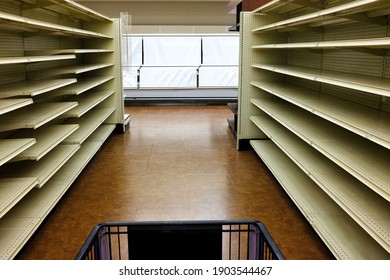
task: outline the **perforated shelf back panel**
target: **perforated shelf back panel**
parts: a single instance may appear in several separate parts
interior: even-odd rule
[[[238,118],[237,147],[240,148],[240,140],[245,139],[256,139],[267,138],[265,134],[260,131],[254,124],[248,120],[251,115],[262,113],[256,107],[250,104],[250,98],[260,98],[268,95],[266,93],[252,86],[250,82],[254,80],[271,79],[281,79],[272,73],[256,69],[251,66],[253,62],[261,63],[268,63],[275,64],[285,62],[285,56],[276,55],[268,56],[264,56],[257,50],[253,50],[252,47],[254,45],[285,42],[285,36],[278,34],[262,34],[259,36],[252,36],[252,31],[256,26],[266,24],[275,20],[281,17],[259,15],[246,12],[241,13],[240,33],[241,35],[240,42],[241,46],[240,51],[240,63],[241,65],[239,75],[239,95],[238,104],[239,108]]]

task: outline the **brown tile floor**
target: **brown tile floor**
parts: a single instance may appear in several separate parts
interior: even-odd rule
[[[254,151],[237,151],[235,140],[228,127],[226,119],[232,115],[226,106],[153,106],[149,107],[126,107],[126,112],[130,113],[132,119],[130,129],[124,134],[113,134],[93,159],[27,245],[18,255],[16,259],[73,259],[94,225],[101,222],[111,221],[160,220],[257,219],[263,222],[287,259],[333,259],[332,255],[264,165]]]

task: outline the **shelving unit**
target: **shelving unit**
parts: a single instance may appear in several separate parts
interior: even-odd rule
[[[119,19],[110,19],[75,2],[67,0],[34,1],[14,0],[4,0],[0,6],[0,94],[0,259],[13,259],[79,175],[87,164],[115,129],[125,124],[121,69],[120,32],[121,25]]]
[[[241,149],[248,142],[266,164],[324,242],[338,259],[390,259],[390,178],[387,173],[390,168],[390,100],[389,27],[387,17],[390,13],[390,2],[379,0],[374,0],[311,2],[294,0],[286,1],[274,0],[255,10],[241,15],[240,81],[239,86],[237,148]]]

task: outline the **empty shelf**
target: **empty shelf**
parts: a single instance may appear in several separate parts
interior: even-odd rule
[[[48,56],[36,56],[16,57],[12,57],[0,58],[0,65],[9,64],[28,63],[38,62],[49,61],[61,60],[70,59],[74,59],[77,57],[74,55],[50,55]]]
[[[71,134],[78,129],[78,125],[67,125],[63,124],[61,125],[48,125],[36,130],[24,130],[12,135],[12,137],[19,138],[31,137],[36,139],[37,143],[23,152],[18,155],[13,159],[18,161],[23,160],[39,160],[53,149],[59,144],[67,137]]]
[[[50,55],[69,54],[78,54],[97,53],[102,53],[113,52],[113,50],[105,49],[49,49],[47,50],[37,50],[27,51],[24,53],[31,55]]]
[[[323,9],[323,4],[319,1],[313,2],[313,1],[291,0],[274,0],[269,2],[262,5],[253,11],[253,13],[258,13],[262,14],[265,13],[270,14],[274,13],[281,14],[285,14],[301,8],[308,7],[313,8],[317,10]]]
[[[277,84],[270,82],[251,82],[251,84],[257,87],[283,99],[325,119],[355,133],[380,145],[390,149],[390,114],[385,112],[379,112],[366,106],[361,105],[349,102],[339,98],[324,94],[302,87],[290,84]],[[356,118],[357,114],[361,117]]]
[[[55,91],[56,94],[63,95],[78,95],[111,80],[115,78],[112,76],[98,76],[96,77],[86,77],[80,78],[76,84],[74,84],[67,86]]]
[[[116,126],[112,124],[102,124],[99,128],[95,130],[92,135],[88,137],[88,142],[95,141],[103,143],[111,134],[114,130],[115,130]]]
[[[88,21],[93,20],[108,21],[112,21],[112,19],[111,19],[106,16],[77,3],[77,2],[69,0],[50,0],[51,4],[52,3],[57,5],[50,5],[50,3],[47,4],[44,8],[67,16],[71,15],[72,17],[77,18]]]
[[[6,97],[21,96],[34,96],[51,91],[77,82],[77,79],[54,79],[52,80],[28,80],[11,83],[3,85],[0,85],[0,96],[6,98]]]
[[[253,13],[268,13],[274,10],[282,8],[282,7],[291,3],[297,2],[297,0],[274,0],[272,1],[271,1],[262,5],[254,10],[253,9]]]
[[[41,31],[48,31],[53,32],[53,35],[58,36],[58,35],[65,36],[73,35],[74,36],[98,38],[111,38],[113,37],[99,33],[81,29],[60,25],[44,21],[37,20],[13,14],[6,13],[0,11],[0,20],[5,23],[0,24],[0,29],[4,29],[9,31],[20,32],[28,32],[37,33]]]
[[[29,138],[25,139],[0,139],[0,166],[7,162],[21,153],[36,143],[36,139],[32,138]]]
[[[13,178],[34,177],[38,177],[38,187],[42,187],[66,162],[79,148],[79,145],[59,145],[39,161],[24,161],[7,163],[7,164],[0,167],[0,177],[5,178]]]
[[[78,119],[70,119],[65,123],[74,124],[79,124],[80,128],[74,133],[65,139],[62,143],[73,144],[81,144],[101,125],[115,110],[115,108],[97,108],[92,111],[88,112],[87,114],[82,117]]]
[[[249,142],[277,179],[288,194],[332,252],[339,259],[389,259],[390,255],[348,215],[312,180],[297,167],[292,160],[287,157],[275,144],[268,140],[253,140]],[[328,226],[330,223],[337,224],[337,226]],[[360,245],[365,243],[365,247]],[[365,249],[370,247],[370,250]]]
[[[37,178],[0,178],[0,219],[19,201],[32,189],[34,188],[37,183]]]
[[[346,18],[351,15],[359,13],[363,11],[372,11],[376,9],[379,10],[383,8],[385,3],[383,1],[373,0],[358,0],[343,4],[307,14],[284,20],[254,29],[252,32],[262,32],[274,30],[281,30],[302,25],[311,23],[328,21],[333,19]]]
[[[48,69],[43,70],[39,70],[28,72],[27,74],[30,79],[37,79],[51,77],[56,76],[67,75],[71,74],[76,75],[96,70],[112,66],[114,65],[110,63],[104,63],[102,64],[80,65],[74,65]]]
[[[264,100],[252,100],[253,105],[254,104],[310,145],[316,149],[374,191],[380,195],[386,200],[390,201],[390,175],[387,171],[389,167],[388,160],[390,157],[390,150],[386,148],[380,148],[375,144],[366,140],[324,120],[317,117],[311,117],[310,112],[304,111],[295,106],[279,100],[262,99]],[[359,153],[354,152],[359,150]]]
[[[332,71],[322,70],[310,68],[291,66],[260,64],[253,64],[252,67],[278,73],[292,76],[300,78],[324,83],[366,92],[390,97],[390,79],[386,79],[353,74],[350,74]]]
[[[254,49],[282,49],[305,48],[319,49],[336,48],[382,48],[386,49],[390,48],[390,38],[372,38],[370,39],[364,39],[346,40],[330,41],[308,42],[293,43],[275,44],[271,44],[257,45],[251,47]]]
[[[33,100],[30,98],[26,99],[26,98],[22,99],[0,99],[0,115],[10,112],[23,107],[29,105],[33,103]]]
[[[99,104],[115,93],[115,91],[113,90],[102,90],[98,91],[91,91],[80,96],[77,96],[73,98],[71,98],[66,101],[71,102],[77,102],[78,106],[67,112],[62,116],[67,117],[75,117],[79,118],[80,117]]]
[[[12,130],[16,129],[25,128],[33,128],[35,129],[52,120],[66,112],[71,109],[77,106],[77,102],[60,102],[52,103],[48,102],[43,104],[36,104],[25,107],[16,111],[11,112],[5,115],[0,116],[0,131]]]
[[[320,186],[322,190],[326,193],[368,233],[373,238],[388,252],[390,252],[390,236],[388,233],[390,230],[390,203],[367,188],[343,170],[335,165],[328,159],[309,146],[303,141],[299,139],[268,116],[257,116],[250,119],[269,136],[276,145],[285,153],[311,178]]]

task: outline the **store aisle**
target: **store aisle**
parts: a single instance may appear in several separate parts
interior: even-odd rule
[[[332,255],[253,150],[237,152],[235,140],[228,127],[226,119],[231,116],[231,111],[225,106],[151,106],[149,107],[125,107],[126,112],[130,114],[132,119],[130,129],[124,134],[114,134],[103,146],[40,228],[17,257],[17,259],[73,259],[89,233],[95,224],[108,221],[162,220],[255,219],[263,222],[287,259],[332,259]]]

